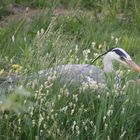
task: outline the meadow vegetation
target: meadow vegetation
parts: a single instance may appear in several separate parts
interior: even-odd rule
[[[0,101],[0,139],[11,140],[44,140],[48,139],[51,140],[55,139],[62,140],[83,140],[87,139],[104,140],[140,140],[140,89],[138,84],[127,82],[132,79],[137,80],[138,74],[128,70],[116,64],[115,68],[120,75],[122,79],[121,89],[117,89],[114,84],[114,78],[115,72],[109,75],[107,79],[107,85],[104,94],[99,94],[96,85],[93,84],[90,89],[87,85],[82,85],[74,87],[66,84],[62,85],[56,80],[57,76],[55,72],[46,79],[39,79],[25,80],[29,75],[43,69],[47,69],[54,66],[65,64],[71,64],[75,63],[79,64],[90,63],[92,59],[107,49],[114,47],[120,47],[126,50],[132,57],[136,63],[140,64],[140,54],[139,50],[140,38],[140,11],[140,2],[136,0],[114,0],[110,1],[94,0],[70,0],[69,2],[65,0],[35,0],[31,1],[25,0],[3,0],[0,6],[0,17],[13,14],[7,7],[10,5],[11,9],[16,4],[27,6],[31,8],[40,9],[40,12],[29,21],[26,14],[22,17],[0,26],[0,77],[5,78],[5,73],[13,72],[16,75],[20,75],[20,80],[16,86],[10,87],[5,91],[1,90]],[[102,64],[100,60],[93,64],[102,68]],[[61,14],[56,14],[58,10],[62,10]]]

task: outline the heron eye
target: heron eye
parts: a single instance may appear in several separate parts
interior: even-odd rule
[[[123,62],[125,59],[125,57],[124,56],[120,56],[120,58]]]

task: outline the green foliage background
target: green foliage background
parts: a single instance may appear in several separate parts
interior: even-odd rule
[[[13,140],[18,139],[37,140],[50,139],[83,140],[87,139],[106,140],[116,140],[121,139],[132,140],[136,140],[140,139],[140,122],[139,118],[140,112],[140,89],[138,84],[128,82],[132,79],[136,80],[139,74],[127,71],[127,69],[117,65],[115,65],[115,70],[119,69],[123,71],[122,78],[122,86],[121,90],[117,91],[114,85],[114,77],[115,73],[112,73],[107,80],[107,88],[104,94],[100,94],[95,90],[88,89],[86,90],[81,90],[84,86],[76,87],[71,87],[64,85],[60,85],[57,81],[56,82],[52,74],[50,79],[45,79],[45,81],[33,79],[30,81],[26,81],[26,77],[32,73],[54,66],[71,63],[77,63],[79,64],[88,63],[107,48],[116,47],[120,47],[126,50],[132,57],[134,61],[140,64],[140,54],[139,50],[140,38],[140,15],[140,2],[136,0],[72,0],[68,1],[64,0],[34,0],[30,1],[24,0],[2,0],[0,4],[0,16],[3,20],[3,16],[7,18],[7,15],[12,15],[12,7],[15,5],[22,5],[35,9],[41,9],[38,14],[29,21],[27,20],[27,16],[23,15],[22,17],[0,26],[0,69],[6,72],[10,71],[15,72],[12,68],[12,64],[18,64],[23,68],[18,73],[21,78],[18,85],[7,91],[0,90],[1,94],[0,99],[0,139]],[[90,49],[88,60],[84,59],[83,51]],[[65,12],[59,15],[54,14],[54,11],[59,9]],[[94,64],[101,67],[102,67],[100,60]],[[116,45],[116,39],[119,39],[118,43]],[[96,43],[94,47],[92,43]]]

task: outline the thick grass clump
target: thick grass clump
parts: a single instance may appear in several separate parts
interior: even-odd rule
[[[12,14],[12,13],[11,9],[12,5],[10,0],[1,0],[0,7],[0,20],[3,16],[7,16],[11,14]]]
[[[95,1],[95,3],[88,1],[82,0],[76,5],[85,7],[84,8],[95,4],[94,8],[101,8],[96,14],[96,10],[90,9],[92,11],[82,10],[72,11],[70,14],[54,15],[53,8],[46,12],[42,13],[35,17],[30,22],[26,20],[26,16],[19,20],[2,27],[0,27],[0,48],[1,52],[0,57],[0,76],[5,78],[7,72],[20,76],[19,82],[13,86],[10,82],[4,90],[3,86],[0,90],[0,139],[15,140],[23,139],[32,140],[58,139],[75,140],[79,139],[82,140],[88,139],[105,140],[116,140],[120,139],[127,140],[138,140],[140,137],[139,133],[140,129],[139,111],[140,105],[140,90],[139,85],[129,80],[133,79],[136,80],[137,74],[129,71],[115,63],[115,69],[119,73],[122,80],[121,87],[116,87],[115,82],[115,72],[113,72],[107,76],[107,84],[102,94],[98,90],[100,87],[95,83],[91,83],[91,85],[84,84],[72,86],[67,83],[60,83],[57,77],[57,72],[52,72],[49,76],[41,78],[31,76],[40,70],[44,70],[58,65],[67,64],[88,64],[99,54],[112,47],[121,47],[129,53],[136,62],[139,62],[139,47],[140,41],[139,37],[140,33],[138,29],[139,27],[138,21],[139,21],[138,13],[133,13],[135,9],[131,10],[133,17],[129,16],[128,8],[131,8],[138,3],[125,1],[126,10],[124,13],[124,17],[118,17],[117,11],[115,16],[107,12],[109,8],[113,11],[115,9],[119,9],[120,4],[124,8],[120,1],[112,3],[107,2],[106,5],[97,5],[103,1]],[[65,1],[61,0],[54,4],[65,5],[73,4],[75,2],[71,0],[69,4]],[[99,60],[93,64],[102,68],[101,60]],[[42,0],[37,2],[41,5],[45,3]],[[28,2],[24,1],[25,3],[30,5]],[[16,1],[20,3],[22,1]],[[96,15],[97,13],[102,15]],[[138,4],[135,8],[137,9]],[[102,10],[106,12],[101,12]]]
[[[56,81],[56,77],[54,73],[44,82],[39,81],[35,79],[25,84],[24,88],[20,87],[15,89],[10,92],[13,92],[6,97],[1,98],[1,124],[0,128],[1,132],[1,137],[4,137],[6,139],[47,139],[84,139],[135,139],[139,138],[139,110],[140,102],[139,87],[135,85],[130,84],[125,86],[120,90],[116,90],[111,83],[114,79],[110,79],[110,88],[107,88],[104,94],[99,94],[93,86],[90,90],[88,86],[72,87],[67,86],[69,85],[60,86]]]

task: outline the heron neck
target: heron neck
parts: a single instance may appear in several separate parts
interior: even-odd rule
[[[113,71],[113,67],[112,60],[104,59],[103,62],[104,68],[103,68],[105,73],[108,73]]]
[[[105,73],[109,73],[109,72],[113,71],[113,65],[112,64],[108,64],[104,66],[104,71]]]

